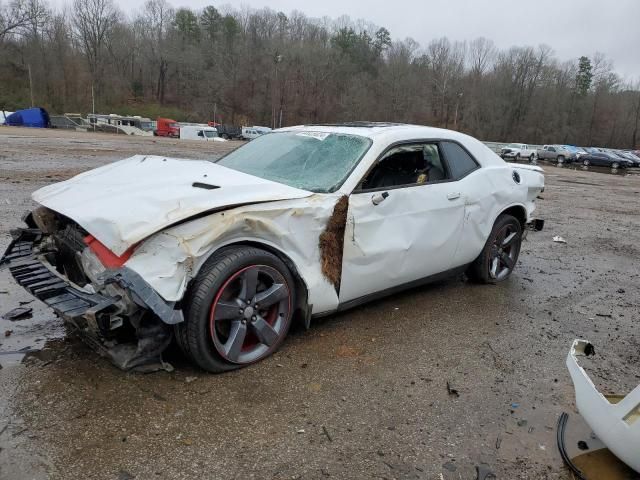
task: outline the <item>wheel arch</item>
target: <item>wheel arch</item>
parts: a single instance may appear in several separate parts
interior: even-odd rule
[[[259,240],[251,239],[238,239],[233,241],[219,245],[212,249],[203,257],[199,268],[194,271],[187,287],[188,290],[204,264],[210,257],[221,250],[231,247],[247,246],[262,249],[276,256],[286,265],[294,279],[295,285],[295,302],[293,322],[301,321],[306,329],[309,328],[312,308],[308,303],[308,288],[307,284],[294,261],[285,253],[280,249],[271,244]]]
[[[494,220],[494,225],[497,220],[499,216],[503,214],[507,214],[512,216],[516,218],[519,222],[523,231],[525,230],[527,221],[527,210],[523,205],[519,204],[515,204],[508,207],[499,212],[499,213]]]

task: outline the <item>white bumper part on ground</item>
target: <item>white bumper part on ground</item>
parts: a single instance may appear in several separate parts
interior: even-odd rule
[[[632,468],[640,473],[640,385],[625,397],[618,395],[604,395],[599,392],[585,371],[578,363],[576,356],[586,356],[592,353],[593,349],[590,343],[584,340],[574,340],[566,362],[574,385],[577,408],[584,419],[593,431],[614,454]]]

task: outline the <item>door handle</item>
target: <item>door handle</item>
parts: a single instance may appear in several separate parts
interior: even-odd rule
[[[387,198],[388,198],[389,194],[388,192],[383,192],[381,193],[377,193],[373,195],[371,199],[373,204],[377,205],[381,203]]]
[[[453,200],[457,199],[461,196],[460,192],[454,192],[447,194],[447,199],[449,200]]]

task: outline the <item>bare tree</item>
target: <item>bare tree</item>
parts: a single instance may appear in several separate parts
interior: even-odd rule
[[[497,53],[497,49],[492,41],[484,37],[480,37],[470,42],[469,47],[469,63],[471,74],[477,77],[484,75],[487,70],[491,65],[495,58]]]
[[[54,112],[83,111],[90,105],[91,87],[95,86],[101,110],[197,121],[213,120],[239,124],[289,124],[367,119],[409,122],[454,128],[488,140],[609,145],[627,148],[640,142],[640,84],[623,84],[607,58],[599,54],[559,61],[548,46],[497,49],[491,40],[480,38],[463,43],[440,37],[423,48],[413,40],[393,38],[386,28],[349,17],[313,19],[296,10],[288,14],[265,8],[208,5],[201,9],[181,8],[176,12],[167,0],[149,0],[131,20],[119,15],[112,0],[67,0],[68,14],[62,15],[47,6],[48,0],[0,0],[0,61],[0,107],[10,109],[29,104],[29,70],[32,74],[34,101]]]
[[[24,33],[24,31],[34,24],[40,24],[45,18],[47,14],[45,5],[39,0],[13,0],[6,4],[0,3],[0,42],[1,44],[8,35],[19,35]]]
[[[142,30],[142,39],[144,43],[144,47],[148,60],[153,64],[156,71],[155,93],[155,97],[162,105],[165,100],[167,73],[169,66],[169,54],[170,46],[169,35],[175,16],[175,10],[168,4],[166,0],[149,0],[145,3],[145,7],[142,16],[138,19],[137,24]]]
[[[76,36],[80,42],[88,63],[89,71],[94,85],[97,91],[102,91],[102,59],[109,35],[118,21],[119,13],[113,0],[73,0],[74,12],[72,20]]]

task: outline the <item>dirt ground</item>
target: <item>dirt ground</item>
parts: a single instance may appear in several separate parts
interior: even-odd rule
[[[0,319],[0,479],[6,479],[392,479],[475,479],[477,466],[485,465],[500,479],[571,479],[557,451],[555,425],[562,410],[576,418],[573,387],[564,362],[573,338],[585,338],[594,343],[597,354],[589,373],[603,393],[628,393],[640,380],[640,251],[640,175],[619,175],[545,165],[547,186],[538,204],[538,215],[546,220],[545,231],[529,235],[511,280],[496,286],[477,286],[458,278],[406,292],[314,323],[309,331],[296,330],[276,355],[250,368],[223,375],[209,375],[190,366],[176,351],[169,353],[174,373],[132,374],[120,372],[87,348],[43,304],[33,301],[34,318],[15,322]],[[21,213],[32,207],[31,191],[84,170],[138,153],[193,158],[216,158],[239,143],[205,143],[55,131],[0,128],[0,251],[9,244],[9,230],[19,226]],[[2,271],[0,275],[0,314],[33,299]],[[568,243],[553,243],[552,236],[561,235]]]

